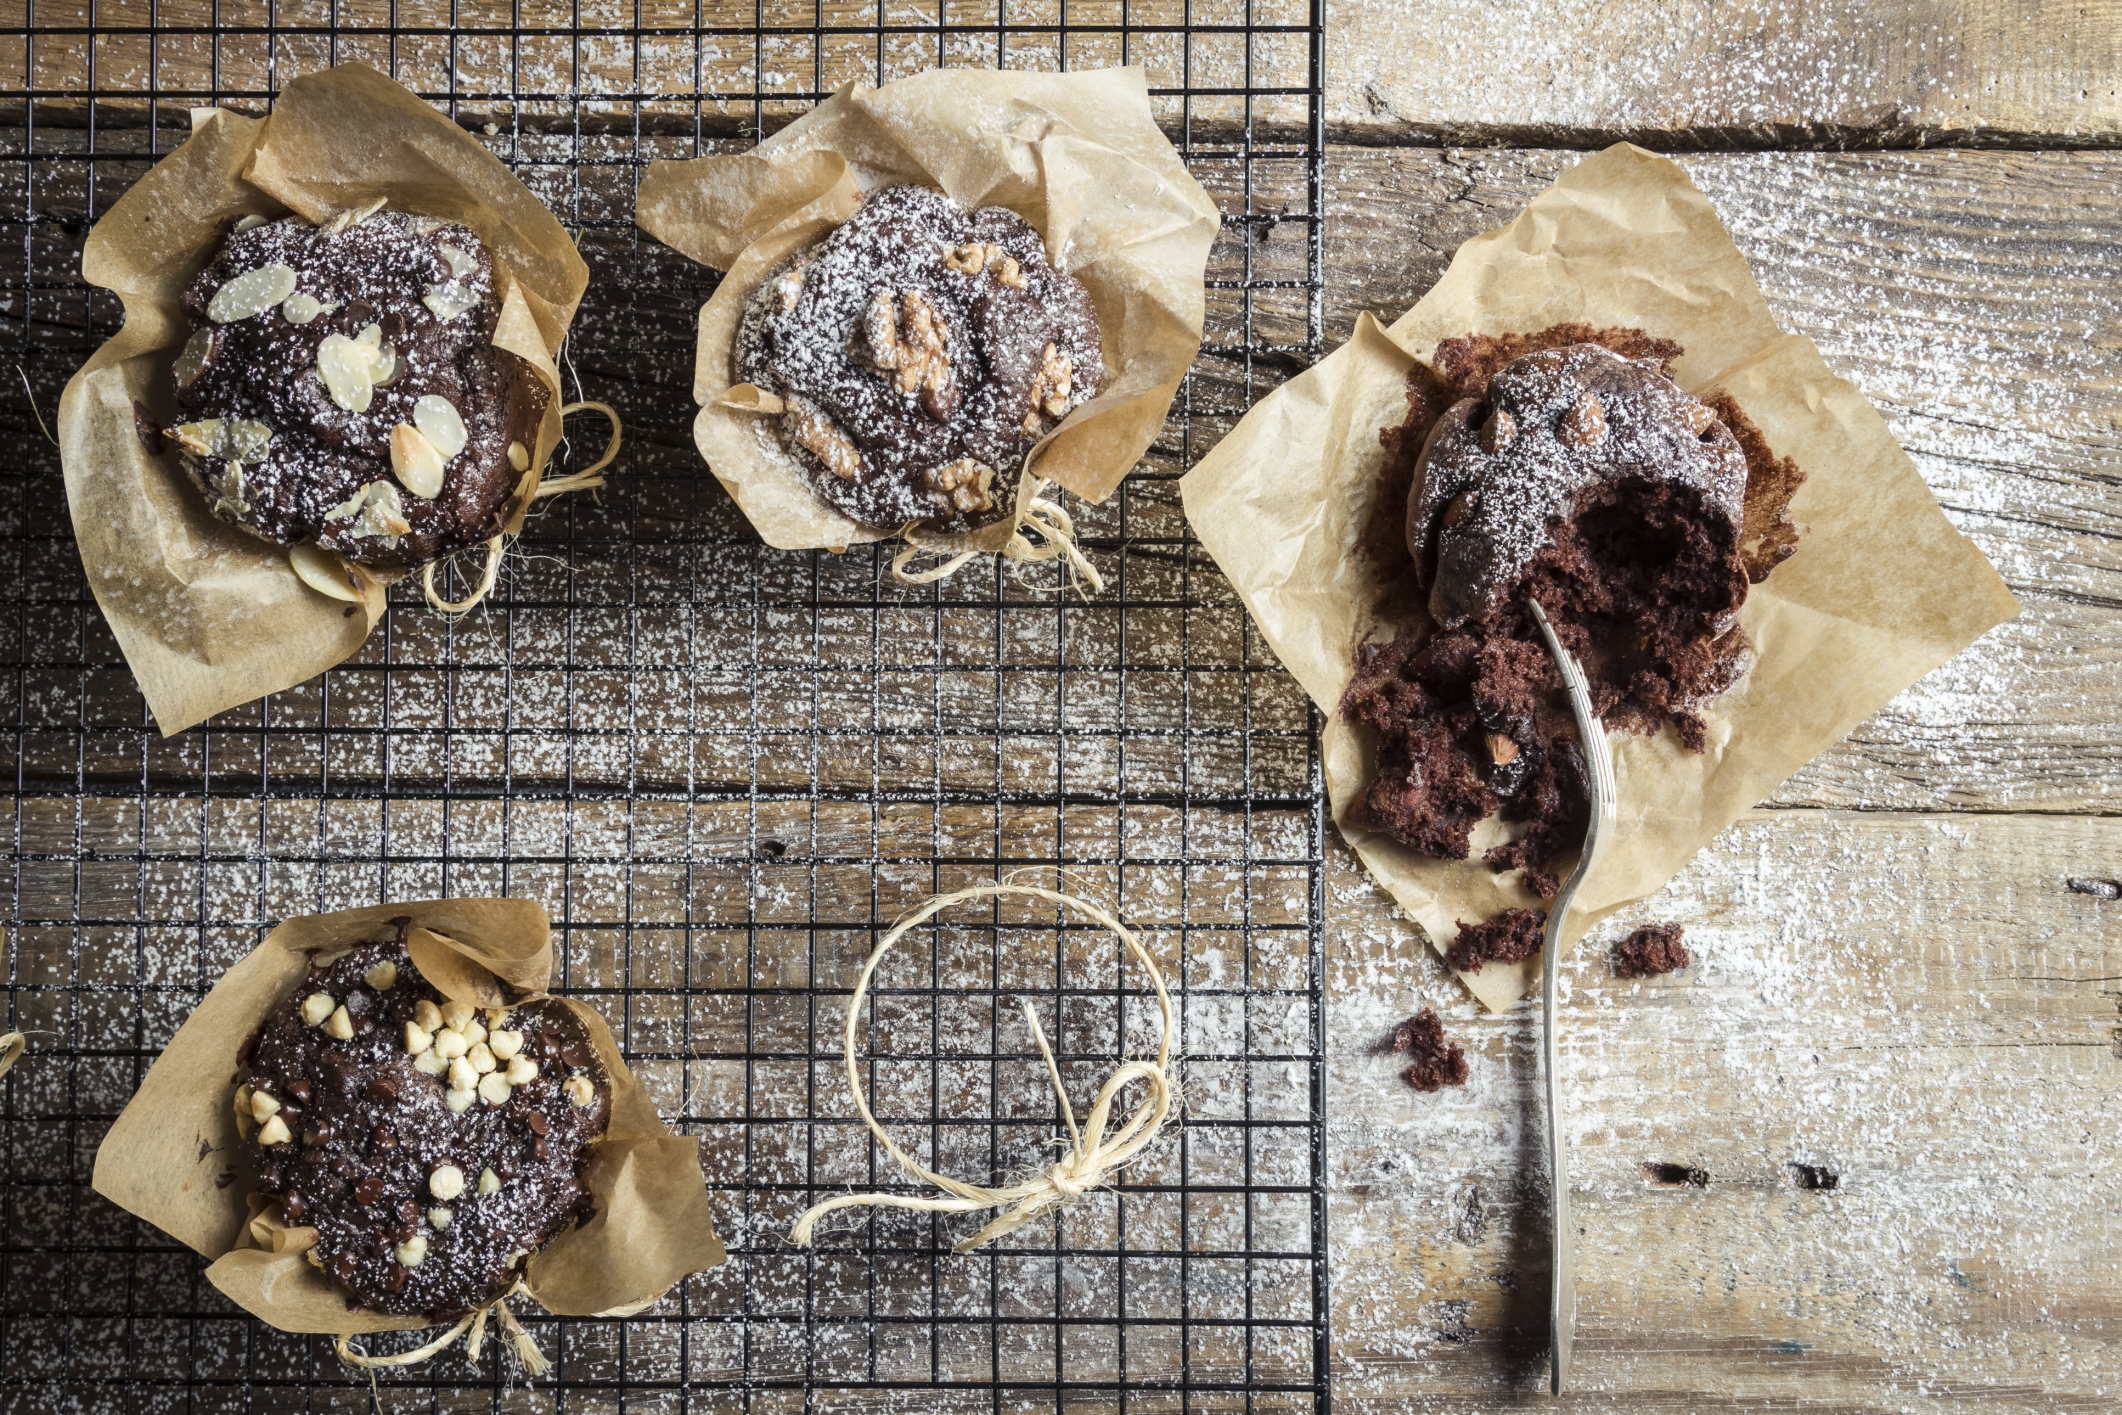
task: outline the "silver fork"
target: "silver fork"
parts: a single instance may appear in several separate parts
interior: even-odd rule
[[[1550,902],[1543,942],[1543,1059],[1550,1168],[1552,1229],[1551,1336],[1551,1392],[1559,1396],[1564,1390],[1572,1347],[1575,1307],[1574,1233],[1569,1204],[1568,1160],[1561,1113],[1558,1056],[1558,975],[1562,929],[1573,896],[1596,861],[1617,820],[1616,789],[1612,757],[1603,724],[1593,708],[1586,677],[1574,658],[1565,650],[1538,601],[1528,601],[1565,686],[1587,766],[1590,821],[1577,864]]]

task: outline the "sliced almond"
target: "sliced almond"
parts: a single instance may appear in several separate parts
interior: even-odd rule
[[[279,305],[295,290],[296,272],[288,265],[275,263],[238,275],[223,285],[208,304],[208,318],[216,323],[226,323],[253,316]]]
[[[357,602],[362,598],[354,571],[340,556],[313,543],[303,543],[290,547],[289,558],[295,572],[305,585],[327,597],[345,602]]]
[[[299,291],[288,296],[281,306],[282,315],[290,324],[305,325],[313,321],[318,315],[337,306],[328,305],[311,295]]]
[[[465,286],[453,281],[436,286],[423,296],[423,302],[439,320],[450,320],[477,306],[479,299],[478,295]]]
[[[261,215],[251,214],[240,219],[234,227],[231,234],[240,234],[263,225],[267,223],[267,218]]]
[[[413,410],[413,423],[446,463],[460,453],[468,440],[466,428],[456,407],[442,396],[429,394],[416,400]]]
[[[366,412],[372,400],[372,363],[369,350],[342,334],[330,334],[320,343],[317,353],[317,364],[320,376],[334,402],[345,411]]]
[[[473,272],[476,267],[476,261],[470,254],[455,246],[446,243],[437,245],[438,253],[449,267],[452,279],[459,279]]]
[[[395,349],[386,345],[371,355],[371,382],[374,387],[388,387],[404,372],[405,364],[398,357]]]
[[[511,467],[519,473],[528,470],[530,458],[528,449],[519,441],[512,441],[507,448],[507,458]]]
[[[204,371],[212,357],[217,331],[212,326],[204,327],[192,334],[175,362],[173,371],[176,389],[181,393],[189,389]]]
[[[439,494],[443,483],[443,459],[434,444],[413,425],[401,423],[394,426],[391,437],[392,468],[399,480],[411,494],[430,500]]]

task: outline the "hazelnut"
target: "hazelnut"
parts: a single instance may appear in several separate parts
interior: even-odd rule
[[[1566,445],[1582,449],[1593,446],[1605,437],[1607,430],[1606,414],[1603,405],[1596,395],[1586,392],[1579,397],[1577,401],[1563,416],[1557,430],[1557,439]]]
[[[578,1073],[569,1076],[562,1085],[562,1092],[571,1104],[579,1108],[586,1108],[592,1105],[595,1099],[594,1087],[587,1077]]]

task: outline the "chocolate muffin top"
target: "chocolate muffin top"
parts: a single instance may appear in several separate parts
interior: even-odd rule
[[[175,365],[176,395],[185,420],[164,430],[216,516],[278,546],[313,541],[358,563],[384,568],[416,566],[491,538],[505,523],[513,490],[527,469],[549,392],[524,360],[491,345],[500,309],[492,258],[469,228],[423,216],[381,209],[345,213],[320,227],[295,219],[235,223],[219,254],[179,298],[193,331]]]
[[[486,1012],[449,1001],[421,977],[408,955],[403,923],[386,938],[363,944],[309,973],[245,1045],[235,1103],[240,1125],[258,1147],[261,1192],[279,1198],[286,1223],[317,1229],[310,1260],[368,1310],[448,1322],[507,1293],[527,1256],[591,1213],[584,1169],[612,1114],[610,1083],[578,1018],[550,999]]]
[[[1094,395],[1103,378],[1098,319],[1084,285],[1053,267],[1038,232],[1001,207],[969,213],[940,191],[901,185],[867,195],[855,215],[819,244],[794,254],[751,295],[733,353],[737,377],[783,399],[779,436],[819,497],[857,522],[886,529],[920,521],[938,530],[963,530],[998,519],[1009,511],[1025,456],[1068,412]]]
[[[1422,451],[1407,517],[1409,547],[1436,622],[1448,628],[1492,617],[1553,538],[1553,526],[1575,515],[1590,488],[1626,482],[1675,483],[1697,490],[1705,512],[1727,518],[1735,545],[1746,508],[1747,462],[1735,437],[1710,409],[1681,390],[1654,359],[1631,360],[1588,342],[1526,355],[1503,367],[1489,380],[1486,399],[1463,398],[1442,414]],[[1738,572],[1730,614],[1744,597],[1745,575]]]

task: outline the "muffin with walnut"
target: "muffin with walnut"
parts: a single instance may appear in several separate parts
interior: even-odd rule
[[[1026,455],[1072,411],[1096,393],[1104,377],[1097,315],[1087,288],[1053,266],[1039,234],[1026,221],[1001,207],[969,212],[941,192],[908,184],[870,193],[850,219],[823,240],[790,256],[751,296],[740,325],[734,355],[736,377],[780,399],[779,437],[818,497],[856,522],[885,530],[918,523],[937,531],[964,531],[998,520],[1009,511]]]

